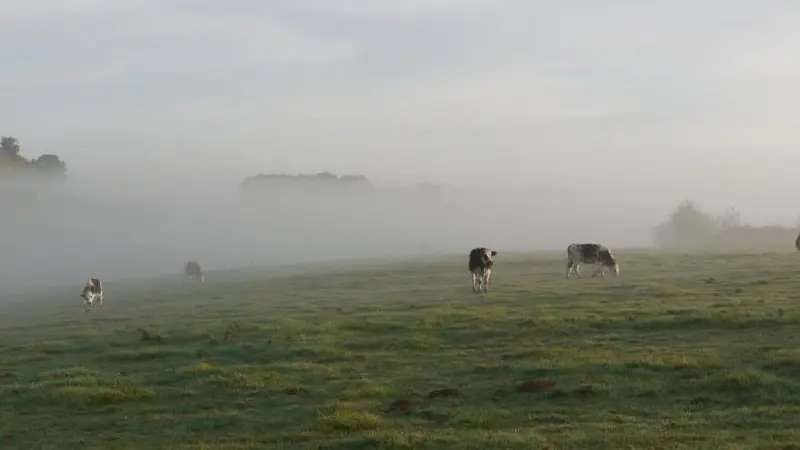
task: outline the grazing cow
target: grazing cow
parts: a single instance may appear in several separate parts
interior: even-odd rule
[[[493,258],[499,252],[483,247],[471,249],[469,256],[469,261],[468,268],[472,275],[473,285],[473,292],[478,292],[482,289],[484,293],[488,293],[488,286],[494,264]]]
[[[100,279],[95,277],[90,277],[84,286],[80,295],[80,297],[84,298],[84,308],[86,313],[93,305],[102,306],[103,304],[103,295],[104,295],[102,283]]]
[[[573,271],[580,279],[580,272],[579,265],[582,263],[589,263],[595,265],[596,270],[592,276],[593,279],[599,273],[604,280],[605,278],[604,272],[606,268],[612,269],[617,277],[619,274],[619,266],[613,253],[606,247],[602,245],[590,243],[582,243],[584,244],[573,243],[567,247],[567,258],[568,256],[566,278],[568,278]]]
[[[795,243],[796,249],[800,251],[800,233],[796,239]]]
[[[196,279],[203,283],[205,282],[205,276],[202,271],[201,266],[195,261],[190,261],[185,264],[184,268],[185,276],[190,279]]]

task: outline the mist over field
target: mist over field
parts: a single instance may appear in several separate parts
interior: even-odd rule
[[[208,270],[255,265],[273,265],[356,258],[405,257],[418,254],[463,253],[480,244],[506,251],[560,249],[575,239],[592,239],[619,245],[648,245],[647,222],[643,217],[620,225],[615,218],[621,210],[599,203],[586,203],[567,193],[538,193],[517,189],[497,187],[481,190],[454,188],[429,191],[414,185],[342,191],[336,189],[310,192],[300,190],[248,193],[241,191],[237,183],[126,185],[108,181],[74,180],[31,201],[8,204],[5,209],[16,213],[1,216],[0,284],[7,289],[33,284],[79,283],[90,275],[105,279],[142,277],[181,272],[184,261],[196,259]],[[571,219],[582,214],[594,216],[593,224]]]
[[[799,153],[796,120],[800,112],[799,65],[795,65],[800,9],[786,2],[769,9],[742,1],[712,1],[726,16],[698,11],[692,2],[667,2],[652,8],[625,2],[598,7],[574,2],[436,1],[432,2],[322,1],[170,4],[151,0],[30,3],[8,0],[0,8],[0,39],[5,68],[0,77],[0,137],[0,184],[3,206],[0,224],[0,288],[80,282],[91,274],[109,280],[180,272],[185,260],[198,260],[206,270],[312,261],[468,252],[472,246],[490,246],[502,251],[562,250],[569,242],[592,241],[615,247],[789,249],[796,234]],[[239,187],[244,178],[259,174],[352,174],[367,177],[373,189],[282,189],[246,196]],[[19,173],[47,174],[67,179],[34,202],[29,199]],[[419,189],[417,183],[441,184],[442,189]]]
[[[600,242],[617,249],[653,246],[652,226],[666,218],[676,204],[676,197],[667,195],[637,196],[620,192],[545,188],[537,185],[485,184],[445,186],[426,186],[413,183],[349,188],[334,186],[268,187],[251,191],[243,190],[239,183],[213,180],[131,183],[100,178],[96,180],[78,179],[46,190],[33,182],[5,182],[5,193],[13,188],[16,196],[6,198],[6,211],[15,211],[0,217],[2,229],[0,260],[0,283],[4,290],[72,283],[79,285],[87,276],[98,276],[105,280],[154,276],[181,272],[183,262],[197,259],[206,270],[365,258],[400,258],[418,255],[464,254],[474,246],[489,246],[503,252],[562,251],[569,242]],[[787,249],[792,248],[788,237],[782,237]]]

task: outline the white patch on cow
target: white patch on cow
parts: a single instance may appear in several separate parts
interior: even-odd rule
[[[492,269],[487,268],[483,270],[477,269],[472,273],[473,281],[473,291],[478,292],[482,291],[487,294],[488,290],[488,286],[491,275]]]
[[[104,293],[102,283],[98,278],[92,278],[90,277],[84,286],[80,295],[84,300],[84,309],[87,313],[89,309],[95,306],[103,307],[103,303]]]

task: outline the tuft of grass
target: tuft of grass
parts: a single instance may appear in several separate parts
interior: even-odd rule
[[[319,417],[318,426],[324,430],[346,432],[353,432],[373,430],[377,429],[384,425],[386,421],[377,415],[369,412],[360,411],[336,410],[329,413],[323,414]]]
[[[206,362],[200,362],[191,365],[185,368],[186,372],[195,374],[212,373],[217,372],[219,369],[210,363]]]
[[[778,381],[777,377],[772,374],[767,373],[754,369],[744,369],[729,372],[719,379],[714,381],[713,385],[717,387],[717,390],[725,392],[749,392],[754,391],[772,386]]]
[[[249,373],[228,371],[215,374],[209,380],[210,384],[220,387],[230,389],[268,389],[280,387],[282,383],[281,375],[276,372],[271,371],[259,372],[251,372]]]
[[[96,407],[133,402],[139,402],[151,399],[157,394],[154,388],[123,384],[115,386],[84,386],[74,385],[55,388],[52,395],[57,399],[66,400],[72,403],[79,404],[85,406]]]

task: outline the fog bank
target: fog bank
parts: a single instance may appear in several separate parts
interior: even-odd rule
[[[15,192],[4,197],[5,214],[1,217],[0,283],[4,290],[67,283],[81,284],[87,276],[98,276],[106,280],[179,273],[185,260],[197,259],[206,270],[224,269],[250,265],[273,265],[355,258],[399,257],[435,253],[464,253],[474,246],[489,246],[505,251],[558,250],[574,240],[594,240],[617,246],[648,246],[650,217],[618,221],[620,209],[631,210],[630,203],[621,209],[591,199],[591,193],[539,192],[517,188],[466,188],[422,189],[416,186],[354,190],[282,190],[244,194],[236,183],[189,182],[119,183],[79,179],[34,197],[30,186],[5,185],[5,192]]]

